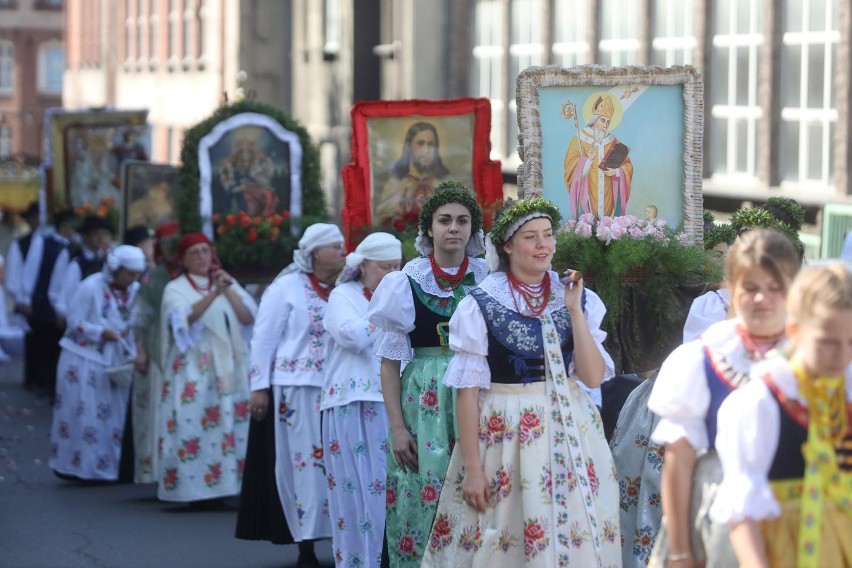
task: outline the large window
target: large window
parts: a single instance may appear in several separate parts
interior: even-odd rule
[[[11,41],[4,41],[0,40],[0,96],[11,96],[13,91],[15,62],[14,45]]]
[[[709,151],[710,173],[714,176],[742,178],[752,181],[756,178],[757,121],[763,116],[758,101],[757,84],[759,48],[763,41],[761,30],[760,0],[718,0],[715,4],[712,56],[712,82],[710,90]]]
[[[136,58],[136,54],[134,50],[135,44],[134,40],[136,33],[134,17],[134,0],[125,0],[124,5],[124,13],[125,17],[124,26],[125,31],[124,40],[124,47],[125,63],[128,64],[133,62]]]
[[[11,154],[11,129],[6,125],[0,125],[0,160],[8,158]]]
[[[62,93],[63,81],[63,77],[65,69],[65,50],[62,44],[57,41],[44,43],[39,49],[38,58],[38,90],[40,94],[59,95]]]
[[[167,55],[170,63],[175,63],[179,57],[178,52],[178,37],[180,29],[181,14],[179,10],[177,0],[169,0],[168,5],[169,12],[168,13]]]
[[[653,25],[654,35],[652,42],[652,64],[666,67],[676,65],[692,64],[694,50],[696,46],[696,38],[694,34],[694,0],[658,0],[654,5]]]
[[[570,2],[564,0],[556,2],[554,9],[554,33],[552,49],[554,63],[567,67],[577,65],[589,63],[589,55],[590,47],[587,37],[588,14],[586,2]]]
[[[137,61],[141,62],[145,60],[147,53],[147,48],[146,43],[148,36],[146,32],[147,30],[147,15],[143,8],[143,4],[146,0],[140,0],[136,0],[136,16],[135,20],[136,26],[136,32],[135,36],[136,46],[136,53]],[[148,3],[154,0],[147,0]]]
[[[148,0],[148,56],[149,64],[153,65],[157,63],[159,54],[158,46],[159,38],[159,19],[157,7],[158,0]]]
[[[511,0],[511,42],[509,50],[510,58],[510,68],[508,92],[510,114],[508,118],[508,145],[506,155],[517,160],[518,128],[516,99],[514,99],[516,78],[526,67],[543,65],[543,54],[544,50],[542,32],[542,22],[543,0]]]
[[[182,56],[185,63],[198,56],[194,51],[195,45],[193,35],[196,18],[194,0],[184,0],[183,22],[182,43]]]
[[[601,7],[601,19],[599,23],[600,34],[599,49],[599,59],[596,63],[614,66],[634,65],[638,63],[638,55],[640,47],[639,32],[639,8],[640,2],[636,0],[602,0]]]
[[[502,22],[502,0],[477,0],[475,7],[475,21],[471,92],[476,95],[489,98],[491,102],[492,116],[492,152],[498,158],[506,155],[506,143],[504,114],[506,107],[506,91],[503,87],[502,64],[504,55]]]
[[[838,118],[835,101],[834,68],[840,36],[838,12],[840,0],[787,0],[784,7],[784,26],[780,88],[781,100],[780,162],[782,166],[781,177],[783,181],[829,189],[832,182],[832,139]]]

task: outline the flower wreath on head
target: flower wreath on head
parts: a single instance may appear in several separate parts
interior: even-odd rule
[[[452,181],[444,181],[435,187],[433,195],[424,203],[419,216],[418,235],[415,241],[415,249],[424,257],[428,256],[434,252],[434,246],[427,232],[431,227],[433,216],[437,209],[444,205],[451,203],[457,203],[467,208],[471,216],[471,236],[466,246],[466,253],[470,256],[479,256],[485,251],[484,236],[482,229],[482,211],[473,192],[460,182]]]
[[[548,218],[554,230],[558,227],[561,220],[561,215],[557,206],[550,201],[541,197],[534,197],[518,201],[507,200],[496,214],[492,228],[486,240],[486,260],[491,270],[496,270],[499,265],[499,257],[498,252],[503,246],[523,224],[530,220],[538,218]]]

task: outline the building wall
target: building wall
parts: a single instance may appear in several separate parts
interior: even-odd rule
[[[10,95],[0,95],[0,125],[8,127],[11,132],[11,143],[10,154],[23,153],[40,158],[44,110],[59,105],[62,97],[57,93],[44,93],[39,90],[39,49],[48,42],[57,44],[62,42],[63,19],[61,9],[36,7],[36,3],[19,1],[12,7],[0,7],[0,41],[10,41],[14,49],[14,63],[12,91]]]

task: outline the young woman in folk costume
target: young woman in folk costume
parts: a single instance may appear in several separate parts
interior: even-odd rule
[[[753,229],[742,235],[728,253],[726,274],[731,292],[731,309],[735,317],[712,325],[700,337],[677,348],[663,363],[647,405],[661,419],[652,434],[652,442],[665,445],[665,459],[662,472],[661,491],[663,518],[651,558],[651,565],[675,568],[700,566],[724,568],[736,565],[726,526],[713,523],[707,514],[722,475],[714,445],[719,404],[735,389],[747,383],[751,368],[784,339],[786,292],[799,267],[798,255],[791,241],[779,232],[763,229]]]
[[[729,524],[731,540],[741,567],[806,568],[852,566],[852,423],[852,273],[841,263],[827,266],[803,269],[791,288],[787,304],[789,345],[778,355],[753,368],[750,383],[726,399],[719,411],[719,429],[716,442],[724,473],[711,514],[715,521]]]
[[[238,538],[267,540],[280,544],[299,542],[298,567],[320,566],[314,552],[314,540],[331,537],[326,479],[322,446],[320,406],[324,375],[326,368],[327,334],[322,323],[327,310],[329,295],[344,264],[345,256],[343,235],[336,225],[317,222],[306,229],[293,256],[294,262],[284,269],[263,294],[251,341],[251,389],[250,410],[255,421],[252,426],[246,475],[243,485],[237,531]],[[284,527],[276,515],[281,508],[287,523]],[[274,487],[267,483],[274,468]],[[264,420],[270,414],[272,423]]]
[[[457,182],[443,182],[421,210],[416,247],[422,256],[407,263],[401,271],[386,275],[374,294],[369,307],[370,321],[382,330],[374,349],[381,358],[381,383],[389,422],[392,453],[388,456],[386,536],[391,567],[420,567],[456,435],[453,392],[440,382],[452,354],[440,345],[445,342],[445,326],[459,302],[488,273],[485,261],[474,257],[484,252],[481,210],[472,192]],[[404,373],[400,373],[401,361],[408,361]]]
[[[248,386],[246,379],[248,372],[246,345],[243,334],[254,320],[256,305],[252,297],[230,276],[215,266],[213,244],[202,233],[191,233],[181,237],[176,250],[185,272],[170,282],[164,289],[160,313],[162,359],[164,368],[159,417],[160,454],[158,496],[159,500],[220,506],[222,498],[239,493],[243,470],[248,424],[247,408]]]
[[[123,447],[132,449],[132,445],[123,443],[131,387],[113,383],[105,372],[108,367],[132,362],[136,358],[131,309],[139,286],[137,282],[145,269],[145,256],[138,247],[121,245],[108,254],[102,271],[83,280],[75,293],[67,314],[68,325],[60,344],[62,349],[57,368],[57,389],[51,433],[50,465],[60,477],[112,481],[127,477],[126,481],[132,481],[132,462],[122,451]]]
[[[549,267],[555,250],[554,228],[560,220],[557,206],[539,197],[513,203],[499,213],[489,237],[494,246],[487,256],[495,271],[463,300],[450,321],[450,345],[456,353],[444,377],[444,384],[456,388],[459,443],[454,450],[423,565],[430,567],[488,566],[497,567],[539,566],[620,567],[620,543],[618,525],[618,494],[614,468],[597,409],[578,381],[593,389],[613,374],[613,367],[601,344],[606,335],[598,328],[606,310],[594,294],[584,290],[581,275],[574,273],[563,283]]]
[[[379,329],[368,321],[368,306],[373,293],[383,278],[389,273],[400,270],[402,255],[400,241],[390,234],[379,232],[368,235],[346,259],[346,266],[330,296],[327,310],[323,323],[329,337],[327,362],[321,406],[323,413],[323,452],[326,470],[334,557],[337,566],[380,566],[385,522],[388,436],[387,417],[382,396],[379,361],[372,352]]]

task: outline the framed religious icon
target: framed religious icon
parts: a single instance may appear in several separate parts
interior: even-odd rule
[[[174,196],[177,184],[177,176],[179,169],[175,166],[135,160],[124,161],[122,172],[122,233],[129,227],[144,225],[154,231],[163,222],[176,219]]]
[[[557,203],[565,219],[576,219],[584,214],[613,217],[630,215],[647,219],[664,219],[672,228],[682,224],[689,240],[698,244],[703,239],[702,175],[703,87],[700,76],[692,67],[639,67],[611,68],[592,65],[567,68],[553,66],[528,68],[519,74],[517,103],[520,135],[518,183],[520,196],[541,195]]]
[[[445,180],[458,180],[474,190],[481,204],[486,205],[502,199],[502,177],[499,161],[490,161],[490,102],[486,99],[463,98],[450,100],[360,101],[352,107],[352,162],[343,169],[344,197],[343,225],[348,239],[353,228],[372,226],[390,228],[400,231],[415,226],[423,203],[431,196],[434,186]]]
[[[198,147],[198,159],[200,178],[200,211],[204,232],[213,237],[214,220],[226,215],[243,213],[251,218],[266,217],[283,212],[297,219],[302,213],[302,147],[298,133],[286,129],[274,118],[265,114],[246,112],[234,115],[220,122],[207,134],[200,139]]]
[[[46,166],[51,169],[49,193],[53,206],[69,205],[76,208],[97,206],[105,204],[122,208],[121,170],[126,160],[148,160],[150,153],[150,132],[147,125],[147,111],[106,111],[94,110],[77,112],[56,111],[48,113],[49,133]]]

